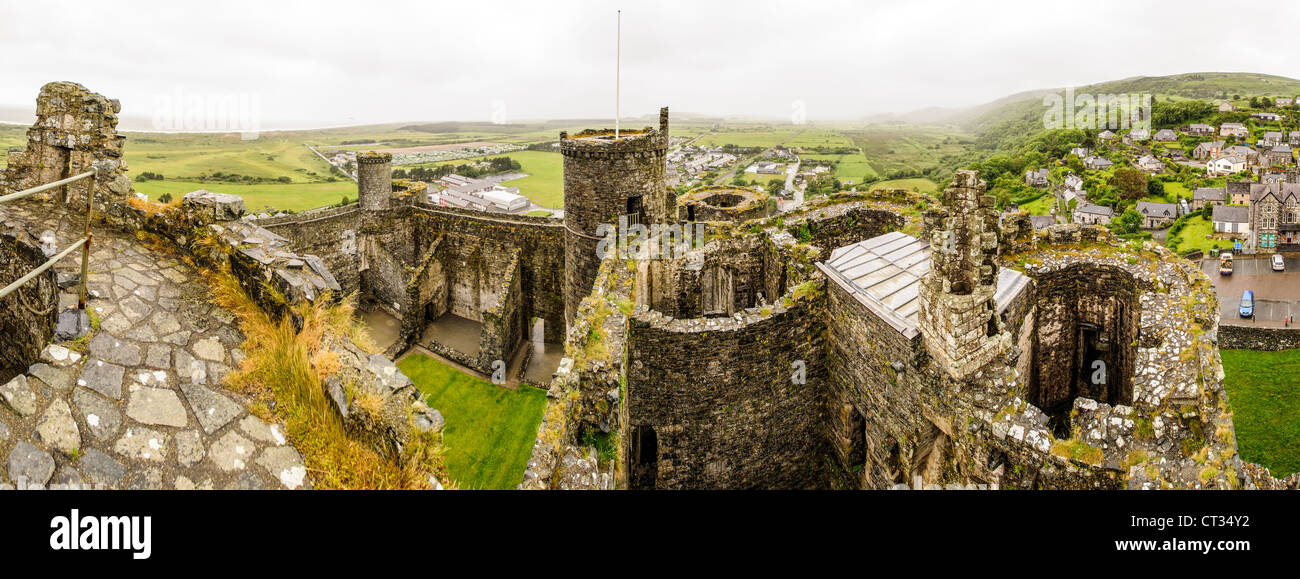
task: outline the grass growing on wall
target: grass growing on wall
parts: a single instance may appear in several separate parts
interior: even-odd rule
[[[323,346],[329,340],[348,335],[363,348],[373,347],[352,317],[353,309],[347,300],[330,306],[304,303],[293,308],[303,319],[302,332],[296,332],[287,317],[274,321],[252,300],[229,272],[207,273],[214,301],[235,314],[246,340],[242,347],[247,356],[238,369],[226,377],[225,386],[254,398],[250,409],[263,417],[285,422],[289,440],[299,450],[317,489],[427,489],[431,474],[445,481],[442,465],[440,434],[414,431],[401,465],[383,458],[370,447],[347,436],[323,385],[323,378],[340,368],[339,356]]]
[[[412,354],[398,364],[400,370],[409,377],[426,397],[428,404],[442,413],[446,422],[443,430],[446,447],[446,463],[449,476],[461,489],[515,489],[522,481],[547,401],[545,390],[523,385],[516,390],[504,388],[460,371],[426,355]]]
[[[1221,350],[1222,362],[1226,377],[1225,384],[1233,417],[1239,453],[1242,459],[1269,468],[1274,476],[1281,477],[1300,471],[1300,408],[1300,352],[1300,348],[1280,351]]]

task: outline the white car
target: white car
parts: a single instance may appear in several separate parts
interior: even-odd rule
[[[1285,265],[1283,256],[1279,254],[1275,254],[1271,256],[1272,269],[1275,271],[1285,271]]]

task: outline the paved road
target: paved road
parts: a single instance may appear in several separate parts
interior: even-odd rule
[[[1300,256],[1286,256],[1284,272],[1273,272],[1268,259],[1236,259],[1234,263],[1234,274],[1222,277],[1218,272],[1218,258],[1207,258],[1201,261],[1201,267],[1211,279],[1221,306],[1221,320],[1226,323],[1253,323],[1239,317],[1238,311],[1242,294],[1247,289],[1254,291],[1256,315],[1253,322],[1261,326],[1280,325],[1284,317],[1300,318]]]

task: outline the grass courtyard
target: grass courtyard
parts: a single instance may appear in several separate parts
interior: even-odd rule
[[[523,384],[516,390],[503,388],[460,371],[434,358],[421,354],[410,354],[397,365],[416,385],[425,396],[430,407],[439,410],[445,419],[443,437],[445,463],[450,476],[461,489],[514,490],[521,482],[546,405],[546,392]]]
[[[1233,241],[1225,239],[1209,239],[1205,237],[1213,232],[1213,224],[1210,220],[1200,216],[1187,218],[1183,229],[1177,233],[1177,246],[1175,250],[1179,255],[1183,255],[1193,250],[1199,250],[1208,256],[1211,248],[1229,249],[1233,247]]]
[[[1274,476],[1283,477],[1300,470],[1300,379],[1300,348],[1274,352],[1247,350],[1220,350],[1226,378],[1225,383],[1233,416],[1239,454],[1243,460],[1257,463],[1269,468]]]

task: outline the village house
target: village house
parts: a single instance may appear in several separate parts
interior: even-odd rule
[[[1249,217],[1250,207],[1246,206],[1226,205],[1215,205],[1212,210],[1212,216],[1213,230],[1217,233],[1229,234],[1230,237],[1236,237],[1247,238],[1249,235],[1250,221]]]
[[[1073,173],[1069,173],[1065,178],[1063,182],[1065,189],[1070,190],[1080,191],[1083,189],[1084,181],[1081,177]]]
[[[1232,136],[1242,138],[1249,137],[1249,129],[1242,123],[1233,123],[1223,123],[1220,127],[1219,136]]]
[[[1264,134],[1260,144],[1267,147],[1272,147],[1282,143],[1282,133],[1279,131],[1266,131]]]
[[[1250,113],[1252,117],[1262,120],[1272,122],[1280,121],[1282,118],[1281,116],[1275,113],[1267,112],[1258,112],[1254,113]]]
[[[1166,227],[1172,223],[1180,214],[1178,205],[1170,203],[1163,203],[1139,201],[1136,208],[1137,212],[1143,217],[1142,227],[1148,229],[1156,229]]]
[[[1193,158],[1198,159],[1209,159],[1219,156],[1221,150],[1224,148],[1225,142],[1220,140],[1208,141],[1197,144],[1192,153]]]
[[[1247,160],[1239,156],[1231,155],[1207,161],[1206,168],[1207,175],[1229,175],[1246,170],[1247,166]]]
[[[1036,171],[1032,170],[1027,170],[1025,176],[1025,183],[1027,186],[1038,187],[1043,187],[1049,184],[1048,176],[1050,171],[1046,168],[1042,168]]]
[[[1162,129],[1157,131],[1153,136],[1153,140],[1160,142],[1175,142],[1178,140],[1178,136],[1176,132],[1170,129]]]
[[[1272,147],[1268,152],[1268,159],[1270,166],[1275,167],[1283,166],[1292,162],[1292,150],[1290,146],[1286,144],[1279,144]]]
[[[1098,134],[1098,138],[1104,141],[1109,141],[1115,139],[1117,135],[1113,131],[1105,130]]]
[[[1036,231],[1044,230],[1048,227],[1057,224],[1055,217],[1049,216],[1030,216],[1030,221],[1032,228]]]
[[[1227,182],[1225,187],[1228,198],[1227,203],[1234,205],[1249,205],[1251,200],[1252,186],[1257,184],[1247,180],[1241,181],[1231,181]]]
[[[1095,205],[1090,203],[1083,203],[1075,209],[1073,216],[1073,223],[1089,225],[1109,225],[1113,216],[1113,209],[1106,206]]]
[[[1294,101],[1294,97],[1278,97],[1274,99],[1274,105],[1277,107],[1288,107],[1293,105]]]
[[[1130,130],[1128,134],[1122,139],[1126,143],[1131,143],[1142,142],[1150,139],[1150,131],[1147,129],[1139,128],[1135,128]]]
[[[1138,160],[1137,165],[1139,168],[1149,173],[1158,173],[1164,171],[1165,167],[1164,163],[1154,156],[1149,154],[1143,156]]]
[[[1077,190],[1073,189],[1067,189],[1062,194],[1062,198],[1067,205],[1073,201],[1080,204],[1087,201],[1087,191],[1080,189]]]
[[[1250,208],[1249,245],[1258,251],[1264,253],[1272,253],[1278,251],[1293,251],[1300,248],[1300,207],[1300,183],[1276,182],[1259,187],[1252,186],[1252,194]]]
[[[1225,204],[1227,200],[1227,196],[1225,188],[1196,188],[1193,193],[1193,197],[1192,206],[1193,210],[1199,210],[1208,204]]]
[[[1109,159],[1098,156],[1091,156],[1083,160],[1083,163],[1085,167],[1091,170],[1103,170],[1112,166],[1113,164]]]
[[[1242,145],[1232,145],[1223,149],[1222,154],[1228,156],[1236,156],[1241,157],[1246,160],[1248,164],[1258,162],[1258,154],[1253,148]]]
[[[1296,146],[1300,146],[1300,130],[1293,130],[1289,131],[1287,140],[1288,144],[1294,147]]]
[[[1195,136],[1213,136],[1215,132],[1215,127],[1204,123],[1193,123],[1186,130],[1187,134]]]
[[[1070,150],[1070,154],[1074,155],[1082,159],[1089,156],[1091,153],[1091,149],[1084,147],[1075,147]]]
[[[1228,101],[1222,101],[1218,103],[1218,112],[1232,112],[1236,110],[1235,105]]]

